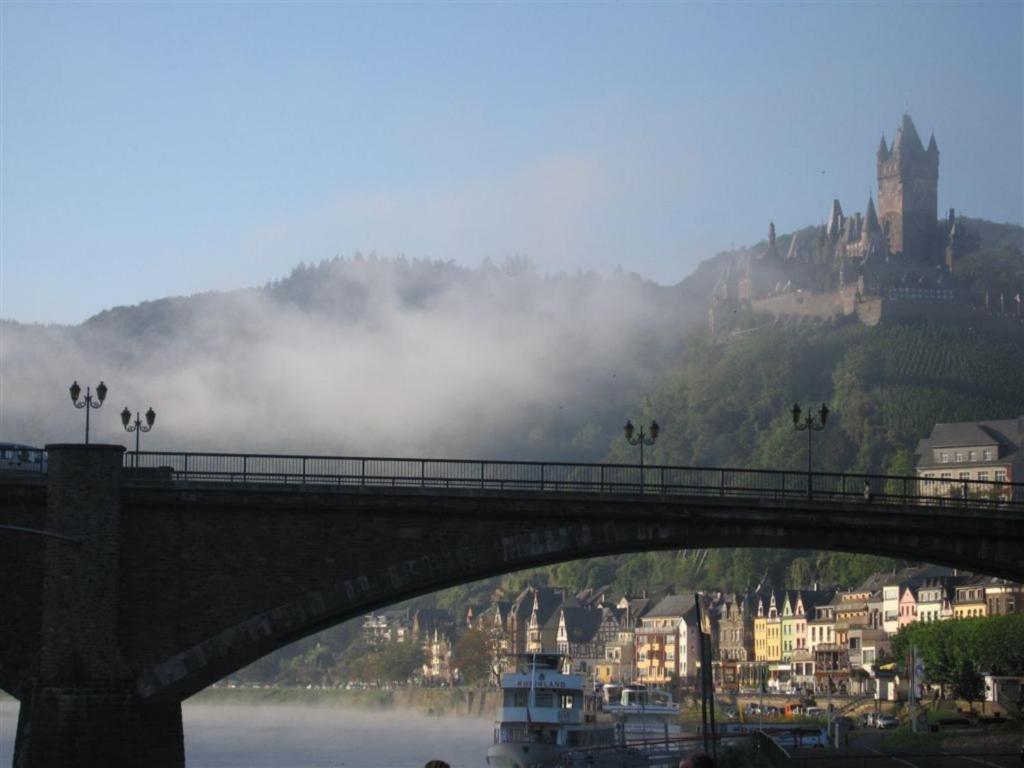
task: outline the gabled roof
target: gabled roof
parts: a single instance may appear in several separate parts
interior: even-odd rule
[[[887,579],[887,574],[876,572],[867,577],[853,592],[863,592],[874,593],[880,591],[885,584]]]
[[[565,622],[566,634],[569,642],[576,643],[587,643],[592,642],[601,623],[602,611],[594,608],[581,606],[562,607],[560,614],[560,620]]]
[[[655,618],[682,617],[691,611],[695,610],[695,601],[693,595],[668,595],[660,601],[646,614],[645,618]]]
[[[931,453],[934,449],[976,446],[998,446],[998,460],[1003,461],[1016,461],[1020,456],[1021,449],[1024,444],[1024,416],[1014,419],[992,420],[985,421],[936,424],[930,436],[919,441],[915,452],[918,458],[918,466],[936,466]]]

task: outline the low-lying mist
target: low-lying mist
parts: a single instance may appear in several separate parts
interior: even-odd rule
[[[601,458],[644,382],[678,354],[685,323],[700,315],[700,308],[686,305],[677,289],[660,287],[629,274],[541,276],[521,259],[469,270],[451,263],[356,257],[297,267],[289,277],[262,288],[167,299],[108,310],[75,327],[23,325],[8,320],[0,329],[0,430],[3,440],[36,444],[82,440],[84,415],[68,402],[67,387],[76,379],[83,388],[105,381],[110,391],[104,408],[92,412],[91,441],[134,445],[134,438],[122,430],[118,413],[127,405],[134,413],[152,406],[158,414],[154,430],[142,438],[142,450],[201,450],[386,455],[465,456],[492,458]]]

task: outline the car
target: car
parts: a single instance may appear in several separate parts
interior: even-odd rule
[[[813,707],[808,707],[805,711],[805,716],[812,718],[819,719],[823,719],[826,715],[826,710],[821,707],[811,706]]]
[[[877,716],[875,720],[875,727],[879,729],[889,729],[899,727],[899,721],[895,716],[882,714]]]
[[[824,748],[829,746],[828,736],[824,728],[801,728],[797,727],[771,734],[771,739],[780,746],[786,748]]]

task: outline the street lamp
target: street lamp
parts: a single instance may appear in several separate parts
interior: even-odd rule
[[[140,448],[140,437],[141,433],[151,431],[155,422],[156,414],[154,410],[150,407],[145,414],[145,424],[143,424],[138,412],[136,412],[136,417],[133,424],[131,420],[131,413],[126,406],[120,415],[124,429],[129,433],[133,432],[136,434],[134,463],[137,468],[138,464],[138,456]]]
[[[660,428],[657,422],[653,420],[648,428],[648,435],[645,435],[643,425],[637,431],[630,419],[624,426],[624,434],[625,438],[630,445],[635,446],[639,445],[640,449],[640,492],[644,493],[644,446],[653,446],[657,439]]]
[[[798,404],[794,404],[791,412],[794,426],[797,431],[807,431],[808,435],[807,470],[807,493],[808,499],[812,499],[812,432],[823,430],[830,412],[826,405],[822,404],[817,414],[809,412],[802,418],[802,410]]]
[[[85,397],[80,401],[81,388],[75,380],[69,389],[70,397],[75,407],[80,409],[84,408],[86,417],[85,444],[89,444],[89,439],[90,411],[95,408],[97,409],[101,407],[106,397],[108,389],[103,381],[98,385],[96,395],[98,401],[94,401],[89,387],[87,387]]]

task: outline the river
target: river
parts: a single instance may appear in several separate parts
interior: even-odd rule
[[[421,768],[430,759],[444,759],[454,768],[483,768],[485,752],[491,741],[493,722],[486,718],[449,716],[434,717],[407,710],[368,711],[321,707],[184,704],[183,715],[187,768]],[[18,703],[0,698],[0,767],[12,766]]]

